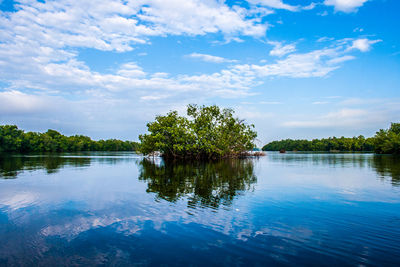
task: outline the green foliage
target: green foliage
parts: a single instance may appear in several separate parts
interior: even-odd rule
[[[379,154],[400,154],[400,123],[392,123],[390,128],[386,130],[380,129],[373,138],[366,138],[361,135],[357,137],[349,138],[342,137],[338,138],[335,137],[323,139],[303,140],[295,140],[289,139],[278,141],[274,141],[269,143],[263,147],[263,151],[278,151],[282,149],[289,151],[349,151],[353,152],[370,151],[374,151]]]
[[[141,152],[148,154],[158,151],[166,158],[203,158],[211,159],[227,157],[238,157],[243,155],[254,147],[254,141],[257,135],[254,130],[254,126],[245,124],[244,121],[234,117],[234,111],[231,109],[221,109],[217,106],[206,106],[188,105],[187,110],[187,114],[188,118],[180,116],[176,111],[172,111],[164,116],[158,115],[154,121],[147,124],[149,134],[140,135],[139,138],[141,142]]]
[[[187,199],[187,205],[191,207],[197,206],[218,208],[221,204],[225,206],[231,205],[235,197],[245,191],[253,190],[257,179],[254,173],[254,166],[252,160],[232,159],[224,159],[213,161],[174,161],[167,164],[156,164],[145,157],[139,164],[140,168],[139,180],[147,182],[147,192],[151,192],[156,193],[157,197],[174,203],[184,196],[189,196]]]
[[[123,141],[114,139],[95,141],[89,137],[81,135],[65,136],[54,130],[49,130],[44,133],[28,132],[26,133],[14,125],[0,125],[0,151],[9,152],[18,152],[22,153],[27,152],[61,152],[84,151],[134,151],[138,149],[139,145],[137,142]]]
[[[375,152],[379,154],[400,154],[400,123],[392,123],[390,128],[388,130],[384,130],[382,129],[377,132],[374,138],[374,140]]]
[[[383,178],[390,176],[392,181],[392,184],[396,186],[400,186],[400,158],[396,155],[375,155],[373,158],[372,164],[371,165],[379,175]]]
[[[360,136],[351,138],[339,137],[341,138],[331,137],[333,138],[307,140],[295,140],[289,139],[278,141],[274,141],[264,146],[263,149],[265,151],[278,151],[282,149],[289,151],[355,151],[373,151],[373,138],[366,138],[360,134]]]
[[[90,165],[91,157],[74,157],[68,158],[68,157],[45,154],[41,154],[40,156],[28,157],[24,156],[8,155],[4,153],[0,155],[0,178],[7,179],[12,179],[16,178],[21,171],[28,170],[34,170],[45,169],[49,173],[56,173],[61,168],[65,166],[72,166],[77,167],[86,166]]]

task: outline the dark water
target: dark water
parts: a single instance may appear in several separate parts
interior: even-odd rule
[[[82,266],[180,265],[205,266],[326,265],[400,266],[400,159],[389,156],[375,156],[371,154],[283,154],[271,153],[259,159],[222,161],[214,163],[165,163],[158,159],[148,160],[132,153],[88,153],[36,156],[0,156],[0,266]]]

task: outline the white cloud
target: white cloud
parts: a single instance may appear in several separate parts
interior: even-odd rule
[[[260,77],[276,76],[297,78],[320,77],[324,77],[336,69],[340,67],[340,64],[346,61],[354,59],[354,56],[348,54],[356,48],[366,52],[365,44],[370,49],[371,45],[380,41],[376,40],[360,39],[363,40],[361,43],[356,40],[350,39],[344,39],[336,42],[331,46],[305,53],[292,53],[282,59],[277,60],[275,63],[262,65],[251,65],[250,70]]]
[[[332,64],[328,61],[338,57],[342,51],[332,48],[326,48],[324,49],[316,50],[308,53],[290,54],[285,58],[277,61],[276,63],[263,65],[252,65],[252,69],[260,76],[276,76],[300,78],[315,77],[321,77],[325,76],[332,71],[340,67],[336,64]]]
[[[346,98],[338,103],[339,105],[344,106],[360,106],[373,105],[377,105],[383,102],[379,99],[372,99],[354,98]]]
[[[328,61],[328,64],[337,64],[345,62],[351,60],[355,59],[355,57],[350,55],[344,55],[346,56],[337,57],[332,59]]]
[[[274,11],[268,8],[256,6],[252,6],[247,12],[250,15],[255,15],[263,17],[266,16],[276,13]],[[234,7],[234,9],[237,9],[237,7]]]
[[[113,73],[99,73],[90,69],[85,63],[77,60],[75,54],[67,52],[58,56],[67,58],[62,60],[52,61],[51,56],[47,57],[38,53],[40,52],[22,51],[9,55],[6,49],[0,50],[0,69],[3,74],[2,80],[10,84],[9,89],[23,91],[29,89],[40,90],[49,94],[79,94],[84,97],[98,96],[112,98],[123,92],[124,98],[134,96],[146,101],[159,99],[178,96],[182,99],[203,96],[237,97],[252,94],[248,91],[253,87],[262,84],[265,77],[290,77],[294,78],[323,77],[339,67],[342,62],[355,58],[349,54],[354,49],[344,48],[353,46],[353,40],[349,39],[341,42],[337,47],[329,47],[305,53],[293,53],[274,62],[259,65],[239,64],[233,65],[214,73],[193,75],[171,75],[163,72],[149,73],[133,62],[124,63]],[[202,54],[191,54],[195,57],[214,62],[228,62],[228,59]]]
[[[274,46],[274,47],[270,52],[269,54],[272,56],[276,56],[281,57],[285,55],[296,51],[296,47],[295,44],[291,44],[283,45],[283,43],[281,42],[270,41],[267,43]]]
[[[15,90],[11,90],[13,91],[8,91],[0,92],[0,113],[3,115],[33,113],[48,110],[52,108],[48,106],[49,103],[42,97],[33,95],[29,95]]]
[[[367,121],[371,122],[372,118],[367,116],[373,115],[367,110],[359,109],[353,109],[345,108],[340,110],[328,113],[328,114],[312,119],[314,120],[294,121],[290,121],[283,123],[283,126],[289,127],[302,128],[306,127],[307,128],[313,128],[338,127],[357,127],[358,125],[366,123]]]
[[[269,8],[278,9],[282,9],[290,11],[295,12],[303,10],[310,10],[314,9],[317,5],[317,4],[313,2],[306,6],[301,6],[297,5],[295,6],[284,3],[282,0],[247,0],[247,2],[252,3],[250,4],[264,6]]]
[[[40,90],[48,93],[79,94],[83,97],[94,93],[109,97],[112,92],[127,91],[148,95],[147,90],[185,92],[193,91],[206,92],[202,87],[211,85],[211,96],[236,91],[233,95],[243,95],[252,83],[253,78],[249,77],[242,80],[236,78],[238,71],[234,69],[204,76],[204,81],[195,76],[184,75],[172,77],[165,73],[147,73],[135,63],[126,63],[113,73],[99,73],[92,70],[83,62],[78,59],[78,48],[92,48],[100,50],[123,52],[132,50],[137,43],[147,43],[150,36],[181,35],[203,35],[209,33],[220,33],[228,39],[235,40],[235,35],[264,36],[267,27],[266,23],[261,23],[258,16],[262,16],[268,13],[265,8],[252,13],[239,7],[230,7],[222,2],[214,0],[172,0],[167,2],[159,0],[111,1],[74,1],[63,0],[59,1],[34,2],[24,1],[17,5],[17,12],[0,14],[0,63],[1,81],[9,84],[9,90]],[[201,59],[216,62],[235,62],[235,61],[213,56],[197,54]],[[254,17],[248,17],[250,13]]]
[[[250,36],[264,36],[266,29],[266,25],[259,23],[257,19],[246,18],[247,13],[246,9],[240,8],[231,8],[219,1],[210,0],[206,1],[194,0],[172,0],[168,1],[158,0],[146,1],[148,5],[141,8],[142,13],[138,15],[138,18],[149,23],[156,25],[155,29],[160,30],[166,34],[178,34],[201,35],[208,33],[212,33],[221,32],[227,35],[234,35],[238,33]]]
[[[318,39],[317,42],[323,42],[332,41],[335,39],[331,37],[322,37]]]
[[[237,62],[237,60],[233,60],[224,58],[222,57],[205,54],[196,53],[192,53],[192,54],[187,55],[187,57],[198,59],[199,59],[206,62],[217,63],[228,63]]]
[[[329,104],[329,102],[325,101],[316,101],[311,103],[314,105],[322,105]]]
[[[336,11],[340,11],[348,13],[351,12],[356,12],[359,7],[363,6],[364,3],[368,1],[369,0],[325,0],[324,4],[330,6],[334,6],[335,10]]]
[[[90,68],[79,56],[79,49],[86,48],[120,53],[134,50],[137,44],[150,43],[149,38],[153,36],[183,35],[192,36],[218,33],[224,38],[232,40],[244,36],[263,37],[268,26],[260,18],[270,13],[269,9],[261,8],[256,12],[238,7],[229,7],[221,1],[174,0],[168,1],[145,0],[127,1],[60,1],[37,2],[23,1],[18,4],[16,12],[0,14],[0,81],[6,84],[0,93],[0,114],[11,120],[18,117],[20,121],[25,122],[32,119],[62,121],[66,124],[74,124],[85,120],[79,127],[102,127],[99,123],[121,127],[121,121],[135,123],[152,118],[155,112],[164,112],[174,107],[215,97],[240,97],[252,95],[251,89],[262,84],[268,77],[289,77],[293,78],[323,77],[339,67],[341,63],[352,58],[353,49],[363,49],[360,44],[350,39],[339,45],[327,41],[326,48],[298,53],[294,44],[279,44],[270,53],[280,57],[276,60],[257,64],[232,64],[217,71],[197,74],[171,74],[162,69],[152,72],[143,65],[130,61],[102,72]],[[211,62],[223,62],[234,63],[234,60],[210,55],[193,53],[192,57]],[[368,50],[374,41],[368,40]],[[278,104],[272,102],[264,104]]]
[[[312,129],[318,132],[319,130],[324,131],[328,130],[332,131],[345,132],[349,129],[348,133],[358,134],[365,130],[368,132],[372,133],[392,121],[397,121],[400,110],[399,99],[391,98],[382,99],[372,98],[350,98],[344,99],[338,98],[341,100],[337,102],[333,101],[327,105],[322,106],[324,110],[331,109],[331,111],[322,115],[317,115],[320,113],[300,113],[290,116],[296,119],[289,119],[281,125],[289,128],[308,129]],[[331,137],[332,133],[326,132]]]
[[[311,3],[307,6],[302,7],[303,10],[310,10],[314,9],[317,5],[317,4],[313,2]]]
[[[140,97],[140,99],[146,101],[150,101],[164,99],[170,96],[167,95],[148,95]]]
[[[382,41],[380,40],[371,40],[364,38],[361,39],[353,40],[351,48],[350,46],[349,49],[357,49],[362,52],[366,52],[370,50],[371,49],[371,45]]]
[[[129,63],[127,63],[123,64],[117,72],[117,74],[123,77],[133,77],[131,78],[139,77],[143,77],[147,74],[142,70],[143,69],[136,64],[137,63],[131,62]]]
[[[145,42],[148,36],[170,34],[185,34],[192,35],[219,32],[228,35],[236,34],[257,36],[265,32],[265,25],[254,19],[248,19],[245,11],[240,7],[231,8],[218,1],[175,0],[167,1],[137,1],[118,2],[112,1],[84,1],[80,2],[70,1],[24,2],[18,5],[18,11],[0,15],[0,64],[1,80],[9,84],[9,90],[40,90],[50,94],[79,94],[88,97],[94,94],[109,97],[118,92],[144,97],[156,94],[171,96],[179,94],[202,94],[210,96],[241,96],[249,94],[248,89],[262,83],[262,78],[272,76],[295,77],[322,77],[339,67],[339,63],[352,58],[348,55],[354,47],[366,52],[375,41],[366,39],[355,40],[347,52],[339,48],[326,48],[305,53],[295,53],[295,45],[275,42],[271,55],[282,57],[278,61],[262,65],[234,65],[215,73],[194,75],[178,75],[172,76],[167,73],[148,73],[134,62],[124,63],[117,71],[109,73],[100,73],[92,70],[82,61],[78,60],[76,48],[89,47],[102,50],[127,51],[133,49],[132,43]],[[194,53],[189,56],[210,62],[234,62],[233,60],[205,54]]]
[[[121,52],[132,50],[134,44],[147,42],[147,38],[153,36],[178,35],[203,35],[209,33],[221,33],[230,38],[236,35],[243,35],[259,37],[264,35],[267,28],[266,24],[260,22],[257,17],[249,17],[245,9],[239,8],[232,9],[220,1],[212,0],[205,1],[195,0],[171,0],[167,1],[155,0],[132,0],[123,2],[108,0],[100,1],[86,0],[78,1],[61,0],[57,1],[35,2],[25,1],[17,5],[17,12],[3,13],[0,19],[0,39],[6,45],[14,45],[18,38],[18,43],[40,48],[53,49],[69,47],[85,47],[108,51],[112,50]],[[252,16],[264,16],[264,14],[258,13]]]
[[[316,14],[323,17],[324,17],[328,15],[328,13],[326,10],[324,11]]]
[[[277,101],[276,101],[261,101],[260,104],[267,105],[279,105],[284,103]]]
[[[298,11],[299,9],[299,7],[298,6],[294,6],[283,3],[283,1],[281,0],[247,0],[249,3],[262,5],[265,6],[272,8],[279,9],[283,9],[291,11]]]

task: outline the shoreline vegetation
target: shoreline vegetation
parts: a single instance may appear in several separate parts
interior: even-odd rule
[[[256,149],[255,142],[257,135],[254,129],[254,125],[248,125],[242,120],[235,117],[233,109],[222,109],[215,105],[208,106],[187,105],[187,117],[179,116],[177,111],[172,111],[164,116],[160,115],[156,116],[155,121],[147,123],[148,133],[139,136],[140,142],[124,141],[113,139],[94,141],[89,137],[82,135],[65,136],[54,130],[49,130],[44,133],[22,131],[15,125],[0,125],[0,152],[15,152],[19,153],[42,152],[71,152],[94,151],[136,151],[149,156],[161,156],[167,160],[173,159],[196,160],[210,160],[229,158],[257,157],[265,155],[265,151],[340,152],[373,152],[379,154],[400,154],[400,123],[392,123],[389,129],[381,129],[372,137],[366,138],[362,135],[350,138],[342,137],[333,137],[321,139],[305,140],[298,140],[288,139],[270,142],[263,147],[261,152]]]
[[[234,111],[231,109],[222,109],[215,105],[209,106],[200,106],[191,104],[187,106],[186,117],[178,115],[178,111],[172,111],[164,116],[158,115],[153,122],[147,124],[149,134],[139,135],[141,143],[140,151],[146,155],[151,155],[158,152],[165,159],[182,159],[211,160],[227,158],[240,158],[252,156],[261,156],[264,152],[251,152],[256,147],[254,142],[258,134],[254,130],[254,125],[249,125],[239,118],[234,117]]]
[[[130,141],[124,141],[113,139],[95,141],[88,137],[83,135],[65,136],[54,130],[49,129],[46,133],[30,132],[25,132],[21,130],[15,125],[0,125],[0,152],[15,152],[19,153],[42,152],[65,152],[98,151],[137,151],[139,147],[139,143]]]
[[[274,141],[267,144],[261,149],[264,151],[291,151],[314,152],[373,152],[379,154],[400,154],[400,123],[391,123],[390,129],[381,129],[377,132],[374,137],[365,138],[365,137],[361,135],[357,137],[348,138],[344,137],[336,138],[338,137],[323,138],[325,139],[301,140],[287,139],[278,141]]]

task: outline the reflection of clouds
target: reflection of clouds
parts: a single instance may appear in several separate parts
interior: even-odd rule
[[[41,230],[41,234],[45,236],[56,236],[64,238],[68,240],[72,240],[80,234],[87,231],[92,229],[110,226],[117,223],[116,229],[117,231],[126,235],[130,235],[134,234],[142,229],[141,224],[142,226],[143,222],[151,219],[142,216],[138,216],[120,217],[116,215],[105,215],[101,217],[93,216],[86,217],[82,216],[66,222],[62,224],[55,225],[51,225],[47,226]]]
[[[20,193],[15,194],[17,195],[9,196],[4,196],[4,194],[2,200],[0,197],[0,205],[8,206],[7,207],[12,210],[15,210],[27,207],[35,204],[35,202],[38,198],[38,196],[30,192],[22,192]]]
[[[21,177],[26,172],[32,172],[40,170],[46,170],[47,174],[54,174],[63,168],[86,168],[95,164],[105,164],[109,165],[124,162],[130,162],[141,159],[142,157],[134,152],[78,152],[74,153],[41,154],[33,155],[18,155],[8,156],[1,155],[0,160],[0,178],[8,179]]]
[[[252,204],[260,204],[273,206],[286,205],[281,203],[283,197],[295,196],[300,193],[308,191],[308,196],[330,201],[327,193],[351,196],[357,197],[359,202],[365,187],[373,187],[376,193],[376,179],[365,179],[365,172],[340,168],[330,170],[328,174],[324,168],[304,168],[301,163],[289,168],[282,168],[282,164],[274,165],[267,165],[272,160],[265,157],[258,162],[259,171],[258,190],[251,194],[246,194],[235,197],[231,207],[226,206],[216,209],[212,207],[198,206],[191,207],[187,205],[187,201],[193,194],[187,194],[174,203],[159,199],[154,203],[154,195],[145,192],[145,184],[138,182],[135,169],[132,175],[121,175],[132,172],[132,161],[118,162],[118,171],[115,175],[116,168],[102,168],[96,164],[95,168],[88,168],[77,174],[71,167],[63,170],[49,180],[49,176],[45,176],[38,181],[23,181],[19,179],[14,181],[20,184],[12,191],[32,191],[25,195],[21,193],[1,201],[3,205],[7,200],[9,208],[15,203],[8,211],[10,218],[18,218],[18,209],[31,204],[38,208],[38,213],[34,212],[28,215],[44,221],[46,216],[66,216],[53,214],[59,210],[70,208],[68,203],[76,203],[72,206],[78,214],[72,218],[61,218],[62,223],[57,224],[57,219],[49,219],[40,231],[45,236],[57,236],[70,240],[91,229],[110,227],[116,232],[125,235],[131,235],[140,232],[146,222],[150,222],[153,229],[161,232],[165,231],[165,225],[169,223],[188,224],[194,223],[236,239],[245,241],[258,235],[273,236],[284,238],[284,234],[292,232],[294,236],[302,236],[297,229],[287,230],[272,227],[275,224],[267,224],[254,221],[255,215],[252,211]],[[388,195],[381,194],[382,201],[387,200]],[[0,189],[0,196],[2,191],[6,193],[6,188]],[[374,195],[375,201],[379,196]]]
[[[344,189],[338,192],[338,193],[346,195],[356,195],[357,193],[356,191],[349,189]]]
[[[368,164],[368,156],[360,157],[367,163],[357,164],[357,156],[344,155],[341,160],[318,160],[318,156],[301,156],[300,161],[291,156],[285,160],[277,159],[289,154],[261,158],[254,163],[257,179],[254,183],[254,190],[248,191],[238,190],[232,198],[232,205],[209,206],[205,205],[188,205],[188,201],[196,195],[192,189],[174,202],[154,197],[158,192],[146,193],[147,184],[138,180],[139,171],[134,163],[136,159],[122,160],[91,160],[91,165],[78,171],[76,166],[67,165],[55,175],[35,171],[28,174],[22,174],[15,180],[0,180],[0,198],[1,212],[8,216],[8,224],[17,226],[14,234],[19,240],[6,240],[0,250],[6,247],[19,247],[23,250],[27,240],[36,242],[35,249],[47,250],[55,239],[60,243],[75,240],[67,246],[77,246],[103,234],[103,237],[113,239],[111,247],[120,240],[146,240],[159,237],[180,242],[192,242],[197,250],[236,245],[244,245],[248,249],[269,248],[272,257],[282,260],[287,255],[295,255],[301,246],[308,247],[335,242],[342,245],[343,239],[336,239],[335,234],[353,230],[354,226],[348,218],[342,218],[340,209],[351,204],[358,205],[363,200],[374,202],[380,201],[388,203],[393,200],[399,201],[398,189],[377,179],[374,170]],[[375,230],[373,221],[355,227]],[[16,255],[15,249],[8,249],[8,255]],[[214,196],[219,193],[214,189],[207,193]],[[380,233],[377,236],[386,238],[388,234]],[[356,213],[352,218],[356,223],[358,218]],[[172,178],[166,174],[164,178]],[[385,228],[386,233],[392,233]],[[361,238],[363,233],[357,233]],[[120,248],[112,247],[116,251]],[[123,248],[119,253],[124,253]]]
[[[294,240],[302,242],[304,242],[308,239],[313,236],[313,233],[311,229],[303,227],[286,225],[281,224],[280,228],[276,226],[268,228],[263,228],[260,230],[255,232],[254,236],[261,235],[267,235],[277,237]]]
[[[331,153],[288,153],[282,154],[273,152],[269,152],[266,157],[260,160],[257,171],[259,179],[257,183],[258,190],[254,192],[259,198],[268,195],[278,201],[284,197],[295,198],[302,195],[314,199],[329,201],[333,199],[336,201],[343,199],[350,201],[367,201],[391,203],[395,200],[399,201],[398,195],[399,191],[390,184],[390,180],[377,179],[376,173],[374,169],[374,164],[376,165],[376,157],[372,154],[350,153],[335,154]]]
[[[70,209],[69,203],[53,203],[44,207],[36,206],[34,212],[27,213],[21,210],[8,210],[9,217],[19,221],[19,225],[28,225],[33,220],[41,222],[42,226],[38,230],[40,234],[46,237],[55,236],[70,241],[76,238],[81,234],[91,230],[103,228],[108,228],[117,233],[128,236],[140,233],[144,229],[144,225],[162,233],[167,234],[165,226],[171,223],[178,223],[186,226],[193,224],[200,225],[213,231],[241,240],[245,240],[247,236],[254,236],[257,227],[252,224],[252,220],[249,217],[250,210],[244,206],[240,206],[240,212],[234,212],[230,209],[222,209],[217,212],[211,208],[202,208],[192,209],[187,207],[186,202],[182,200],[172,205],[169,202],[162,200],[156,206],[150,207],[141,206],[131,209],[132,202],[124,202],[117,204],[113,202],[103,205],[100,208],[87,210],[84,203],[75,203],[74,206],[78,206],[78,210],[74,210],[72,214],[66,216],[65,211]],[[22,221],[19,220],[21,214],[27,217]],[[191,215],[187,214],[190,210]]]

